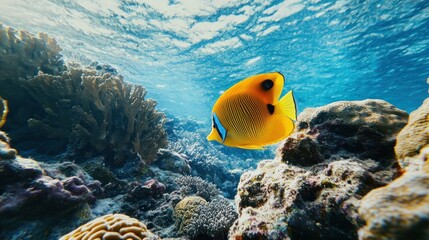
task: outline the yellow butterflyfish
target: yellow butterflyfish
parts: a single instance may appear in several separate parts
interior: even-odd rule
[[[265,146],[276,143],[284,139],[291,134],[294,129],[297,114],[295,100],[291,90],[279,100],[284,84],[284,78],[282,74],[278,72],[273,72],[252,76],[237,83],[222,94],[216,102],[212,110],[212,128],[211,132],[206,139],[210,141],[214,140],[227,146],[248,149],[261,149]]]

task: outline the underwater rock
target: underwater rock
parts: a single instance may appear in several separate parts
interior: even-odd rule
[[[153,163],[161,169],[177,173],[184,175],[189,175],[191,172],[191,168],[188,162],[188,160],[176,152],[166,149],[159,149],[158,152],[157,162]]]
[[[137,220],[126,215],[120,214],[109,214],[104,216],[97,218],[83,225],[77,229],[60,238],[60,240],[64,240],[73,239],[77,240],[84,239],[125,239],[146,240],[150,240],[161,239],[157,236],[152,233],[147,229],[146,225]]]
[[[244,173],[241,177],[236,197],[239,217],[230,230],[230,239],[358,239],[357,230],[364,224],[358,213],[361,199],[371,190],[385,185],[397,176],[394,157],[395,136],[407,122],[407,114],[386,102],[379,100],[364,100],[366,101],[339,102],[318,108],[306,109],[300,114],[296,132],[278,146],[277,156],[273,161],[261,161],[256,170]]]
[[[410,239],[418,240],[429,239],[429,161],[426,162],[424,168],[414,171],[406,171],[403,175],[384,187],[373,190],[363,198],[358,212],[367,224],[359,231],[359,239],[365,240],[376,239],[391,239],[389,240]],[[421,152],[426,156],[420,156],[427,160],[429,159],[429,147]]]
[[[278,148],[277,153],[282,157],[283,161],[302,166],[310,166],[330,158],[341,158],[356,157],[360,159],[370,158],[384,164],[391,164],[390,160],[394,158],[393,148],[395,144],[395,138],[398,132],[404,127],[407,122],[408,114],[405,112],[382,100],[374,100],[355,101],[342,101],[333,103],[317,108],[307,108],[299,115],[298,122],[295,133],[279,145],[283,147]]]
[[[359,239],[367,240],[372,239],[429,239],[429,124],[428,120],[429,112],[429,99],[426,99],[421,107],[411,113],[408,123],[398,135],[397,144],[395,147],[396,157],[401,167],[406,169],[403,175],[393,181],[386,186],[372,190],[362,199],[359,213],[366,223],[364,227],[359,230]]]
[[[36,218],[41,214],[45,214],[49,213],[59,215],[74,211],[84,204],[94,202],[95,197],[90,189],[81,178],[74,176],[61,179],[50,177],[37,161],[17,155],[12,159],[6,159],[0,160],[0,214],[1,224],[8,224],[18,219],[23,219]],[[4,149],[11,149],[6,141],[0,140],[0,152],[7,151]],[[5,136],[2,131],[0,135]],[[96,188],[95,184],[91,187]]]
[[[420,150],[429,145],[429,98],[427,98],[419,108],[410,114],[408,123],[399,133],[397,137],[397,142],[395,147],[395,151],[399,165],[405,169],[409,165],[419,165],[423,164],[414,158],[419,155]]]
[[[9,101],[11,109],[15,109],[9,115],[9,120],[4,127],[14,140],[25,146],[24,142],[32,144],[37,143],[39,150],[51,154],[67,151],[69,157],[75,160],[87,159],[97,155],[103,155],[107,164],[115,166],[123,166],[129,158],[138,158],[148,164],[156,159],[157,150],[167,145],[167,137],[164,129],[165,115],[155,110],[156,102],[150,99],[145,99],[146,91],[142,86],[128,83],[124,81],[123,77],[106,70],[98,73],[95,66],[83,67],[75,63],[71,63],[65,66],[59,53],[60,49],[54,40],[43,34],[38,38],[32,36],[26,32],[0,27],[0,76],[0,95]],[[26,65],[29,69],[20,69]]]

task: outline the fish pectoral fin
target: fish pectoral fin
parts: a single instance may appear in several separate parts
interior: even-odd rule
[[[295,121],[297,120],[297,113],[295,100],[293,95],[293,91],[291,89],[286,95],[282,97],[278,103],[276,105],[276,109],[278,112],[278,113],[286,116]]]
[[[265,148],[260,146],[254,145],[239,145],[241,146],[236,146],[239,148],[251,150],[264,150]]]

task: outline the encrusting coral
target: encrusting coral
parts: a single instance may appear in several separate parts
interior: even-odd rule
[[[113,240],[119,240],[123,239],[132,240],[150,240],[161,239],[152,233],[147,229],[146,225],[137,220],[126,215],[120,214],[110,214],[94,219],[94,220],[83,225],[68,234],[61,237],[60,240],[94,240],[98,239]]]
[[[167,145],[166,133],[163,127],[165,119],[165,115],[155,110],[156,102],[145,98],[146,92],[142,86],[128,83],[124,81],[122,76],[114,74],[110,71],[98,71],[95,66],[83,67],[72,62],[66,67],[61,59],[60,49],[54,40],[43,34],[35,37],[25,31],[16,31],[8,27],[0,26],[0,95],[9,100],[12,110],[10,116],[11,120],[5,126],[15,141],[25,140],[29,141],[34,140],[38,142],[49,141],[43,147],[51,146],[53,152],[68,150],[69,156],[75,155],[86,158],[101,154],[106,158],[108,163],[119,165],[124,164],[125,159],[137,156],[149,163],[156,159],[157,150]]]

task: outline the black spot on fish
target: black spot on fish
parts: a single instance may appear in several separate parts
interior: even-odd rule
[[[273,86],[274,84],[272,80],[268,79],[266,80],[264,80],[261,84],[262,88],[266,91],[270,90]]]
[[[275,109],[273,105],[269,104],[267,104],[267,106],[268,110],[271,115],[273,114]]]

